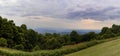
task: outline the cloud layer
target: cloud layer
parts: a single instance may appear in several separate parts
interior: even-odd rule
[[[110,26],[112,24],[119,24],[118,21],[120,17],[120,1],[118,0],[0,0],[0,15],[14,20],[17,25],[24,23],[28,25],[28,27],[33,28],[38,28],[42,27],[55,28],[78,29],[100,29],[104,26]]]

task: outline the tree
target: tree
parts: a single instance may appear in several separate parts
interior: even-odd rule
[[[0,15],[0,29],[2,25],[2,17]]]
[[[22,29],[27,30],[27,26],[24,24],[22,24],[21,27]]]
[[[32,29],[27,29],[27,26],[24,24],[23,24],[20,26],[16,26],[13,20],[9,20],[5,18],[0,17],[0,46],[11,48],[22,50],[31,51],[38,50],[39,48],[42,49],[56,49],[61,47],[65,45],[74,44],[78,43],[82,41],[88,41],[96,39],[103,39],[112,37],[117,36],[119,36],[120,34],[120,25],[117,25],[113,24],[111,28],[106,27],[102,27],[104,28],[102,29],[100,34],[96,34],[95,32],[90,32],[82,35],[77,33],[76,31],[73,31],[69,34],[63,34],[63,35],[56,33],[52,33],[54,34],[49,33],[41,34],[37,32]]]
[[[79,35],[76,31],[72,31],[70,34],[71,41],[74,43],[78,43],[79,41]]]
[[[96,38],[97,36],[98,35],[94,32],[90,32],[88,33],[83,35],[82,40],[83,41],[89,41]]]
[[[112,28],[112,32],[116,34],[120,32],[120,25],[117,25],[113,24],[111,30]]]
[[[60,39],[61,39],[60,42],[62,45],[67,45],[71,44],[71,40],[69,35],[67,34],[63,35],[62,35]]]
[[[109,34],[113,33],[111,28],[105,27],[103,27],[100,34],[102,35],[103,34]]]
[[[61,46],[60,42],[56,39],[54,38],[49,39],[44,45],[44,48],[47,49],[54,49],[62,47]]]
[[[37,44],[38,42],[38,33],[31,29],[27,30],[25,37],[24,37],[26,41],[25,42],[25,49],[33,49]],[[29,47],[30,48],[28,48],[28,47]]]

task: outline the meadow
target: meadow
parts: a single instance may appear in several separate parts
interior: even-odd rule
[[[120,39],[116,39],[118,40],[115,40],[107,42],[93,46],[91,47],[77,52],[66,55],[67,56],[120,56]]]

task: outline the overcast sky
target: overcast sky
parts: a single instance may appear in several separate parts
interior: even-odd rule
[[[14,20],[17,25],[25,24],[30,28],[34,28],[32,29],[39,28],[53,28],[70,29],[100,29],[105,26],[111,27],[110,26],[113,24],[120,24],[120,0],[0,0],[0,14],[2,17]]]

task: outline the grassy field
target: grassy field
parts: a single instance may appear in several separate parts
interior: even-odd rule
[[[104,53],[103,51],[105,50],[103,49],[103,51],[102,50],[99,51],[100,48],[106,48],[106,49],[112,46],[119,45],[117,48],[119,48],[120,47],[120,44],[119,43],[120,43],[120,40],[119,37],[118,38],[116,37],[116,38],[104,39],[104,40],[95,40],[95,41],[83,42],[83,43],[75,44],[75,45],[67,45],[67,46],[64,46],[62,48],[59,49],[55,49],[55,50],[41,50],[41,51],[35,51],[35,52],[25,52],[25,51],[19,51],[19,50],[9,49],[9,48],[3,48],[3,47],[0,47],[0,56],[61,56],[65,54],[68,54],[68,53],[73,53],[73,52],[76,52],[80,50],[82,50],[82,53],[80,52],[80,55],[79,55],[79,53],[78,54],[72,54],[72,56],[77,56],[78,55],[78,56],[81,56],[82,55],[83,56],[83,54],[87,54],[89,56],[89,53],[93,51],[93,52],[96,52],[97,51],[97,52],[103,52]],[[88,48],[89,49],[88,47],[93,48],[93,49],[91,49],[90,50],[86,52],[83,50],[82,49],[85,49]],[[96,45],[96,44],[103,43],[103,42],[107,42],[108,44],[105,44],[105,43],[104,44],[100,44],[100,46],[102,45],[102,47],[99,48],[99,45]],[[93,47],[89,47],[95,45],[97,46],[94,48]],[[118,39],[118,40],[114,40],[114,39]],[[94,54],[93,55],[91,54],[91,56],[93,56]],[[111,42],[108,42],[108,41],[111,41]],[[95,48],[98,48],[98,49],[95,49]],[[111,44],[111,46],[109,46]],[[71,54],[70,55],[71,56]],[[114,41],[113,40],[114,40]],[[113,42],[113,43],[112,43]],[[114,42],[115,42],[115,43]],[[116,43],[117,42],[117,43]],[[113,43],[114,43],[114,44]],[[113,45],[112,45],[113,44]],[[116,48],[116,47],[115,47]],[[109,53],[109,52],[108,52]],[[69,56],[69,55],[68,55]],[[96,56],[96,55],[95,55]],[[100,55],[101,56],[101,55]],[[106,55],[105,56],[106,56]]]
[[[93,46],[89,48],[82,50],[71,54],[65,55],[68,56],[120,56],[120,39],[116,39],[118,40],[115,40],[107,42]]]

